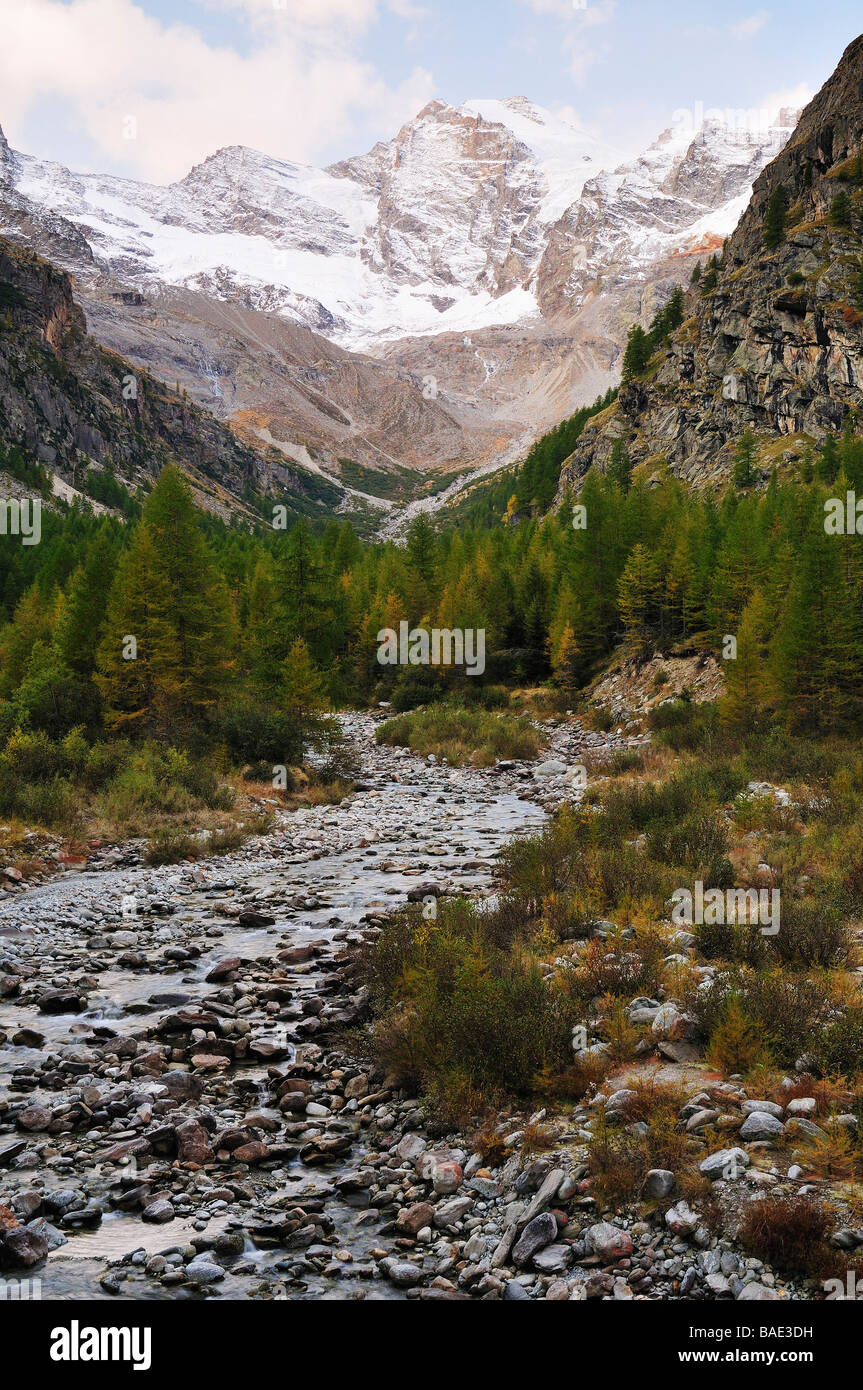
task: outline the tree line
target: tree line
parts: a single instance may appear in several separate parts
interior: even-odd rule
[[[726,636],[737,639],[736,659],[725,662],[728,717],[747,719],[764,710],[799,726],[855,723],[863,714],[863,537],[827,533],[825,502],[863,492],[863,440],[850,428],[801,461],[796,475],[753,489],[747,439],[739,447],[747,468],[722,496],[695,494],[668,473],[650,487],[633,477],[625,458],[606,477],[594,471],[561,511],[511,524],[473,525],[436,533],[423,515],[413,523],[405,545],[360,542],[348,522],[332,522],[317,534],[306,521],[253,534],[200,513],[180,470],[166,467],[131,525],[76,509],[64,517],[45,511],[42,543],[26,549],[7,536],[0,547],[0,744],[17,729],[40,730],[55,740],[78,728],[94,739],[109,733],[227,750],[236,758],[288,762],[326,730],[326,708],[387,700],[404,709],[448,694],[493,699],[488,687],[548,682],[573,699],[621,641],[642,656],[681,645],[721,654]],[[378,632],[406,621],[413,627],[486,630],[486,671],[480,679],[453,667],[383,666],[377,660]]]

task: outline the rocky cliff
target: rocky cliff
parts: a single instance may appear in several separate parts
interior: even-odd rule
[[[204,411],[122,357],[100,347],[87,334],[84,314],[74,300],[69,277],[26,249],[0,238],[0,440],[5,448],[18,447],[27,459],[38,461],[65,483],[78,484],[87,468],[111,463],[119,476],[133,487],[157,474],[166,461],[177,461],[189,472],[203,505],[228,511],[249,487],[258,492],[282,487],[304,502],[314,495],[314,482],[297,469],[286,469],[279,458],[251,448]]]
[[[735,440],[748,428],[759,434],[766,459],[792,458],[842,425],[849,413],[863,403],[863,36],[849,46],[832,78],[804,111],[789,143],[757,178],[751,199],[726,248],[715,289],[689,291],[690,315],[659,359],[621,391],[617,407],[586,431],[561,477],[561,497],[578,483],[592,464],[604,470],[616,439],[625,439],[633,461],[657,465],[666,460],[674,473],[702,485],[728,478]],[[788,203],[784,233],[776,246],[765,245],[765,217],[777,189],[783,189]]]

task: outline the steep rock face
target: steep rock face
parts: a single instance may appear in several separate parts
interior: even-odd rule
[[[611,154],[587,135],[519,97],[502,102],[471,102],[458,109],[434,100],[390,142],[376,146],[370,155],[331,166],[330,173],[360,182],[377,201],[377,217],[363,254],[369,265],[398,282],[439,289],[431,301],[442,314],[455,303],[452,292],[465,289],[497,298],[524,287],[541,256],[556,202],[577,197],[586,178]],[[523,314],[536,307],[525,302],[520,306]]]
[[[363,256],[372,268],[399,283],[435,286],[440,307],[453,304],[452,291],[460,286],[484,290],[496,296],[519,286],[540,254],[541,240],[536,220],[543,190],[529,149],[503,127],[486,123],[480,116],[468,116],[441,102],[433,102],[402,128],[395,140],[375,150],[371,170],[363,160],[355,173],[370,180],[369,192],[377,194],[377,217]],[[336,168],[343,177],[350,177],[354,167],[349,160]]]
[[[84,315],[73,299],[69,278],[27,250],[0,238],[0,439],[6,446],[17,446],[68,481],[76,482],[80,471],[92,464],[113,463],[120,474],[133,481],[156,474],[167,460],[179,461],[197,478],[205,493],[208,478],[220,487],[239,493],[247,482],[262,484],[268,473],[266,461],[211,417],[122,358],[97,346],[87,335]],[[293,479],[302,492],[303,478]]]
[[[751,199],[727,247],[717,288],[707,295],[690,293],[691,319],[678,331],[652,380],[633,383],[621,393],[617,410],[585,433],[562,474],[561,493],[576,485],[591,465],[605,468],[615,441],[623,437],[635,462],[667,460],[673,472],[701,484],[728,477],[734,442],[747,427],[767,438],[789,437],[789,457],[842,425],[850,410],[863,405],[863,299],[860,279],[863,268],[863,42],[862,37],[849,46],[832,78],[805,110],[790,141],[757,179]],[[775,250],[764,247],[764,222],[771,196],[781,184],[790,202],[787,237]],[[849,199],[850,226],[839,225],[831,211],[840,192]]]

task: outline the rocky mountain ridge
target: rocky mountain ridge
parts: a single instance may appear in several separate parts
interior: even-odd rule
[[[93,336],[203,404],[256,446],[262,440],[337,486],[346,506],[384,506],[384,499],[354,498],[349,487],[386,494],[394,487],[369,475],[464,471],[517,457],[533,436],[614,383],[626,329],[633,317],[648,318],[704,249],[716,246],[733,226],[752,179],[789,132],[785,126],[751,135],[713,127],[669,132],[638,160],[627,164],[586,133],[521,98],[450,105],[433,101],[391,141],[323,171],[296,166],[238,146],[217,152],[168,189],[71,171],[0,146],[0,231],[69,270]],[[405,475],[398,487],[423,488]]]
[[[690,291],[690,315],[657,363],[622,390],[616,407],[585,432],[562,473],[560,498],[577,486],[590,466],[606,467],[616,440],[624,439],[633,461],[654,468],[666,461],[674,474],[701,485],[726,480],[736,441],[747,428],[759,434],[767,461],[793,459],[837,429],[863,401],[863,36],[849,46],[832,78],[804,111],[789,143],[757,178],[751,198],[725,250],[715,289]],[[787,201],[786,227],[775,247],[765,243],[765,222],[771,202],[782,189]]]
[[[71,500],[90,468],[114,467],[122,480],[134,485],[151,480],[168,460],[181,463],[191,479],[199,504],[224,515],[243,509],[243,493],[282,490],[303,509],[314,509],[316,488],[301,469],[287,467],[277,452],[249,448],[236,435],[195,404],[118,355],[105,350],[87,334],[84,314],[73,298],[70,278],[31,252],[0,237],[0,440],[6,450],[17,449],[24,460],[40,463],[53,478],[55,495]]]

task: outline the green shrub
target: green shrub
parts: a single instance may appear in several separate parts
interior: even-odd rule
[[[811,1052],[826,1027],[840,1017],[842,1013],[818,976],[798,975],[785,976],[779,968],[771,970],[734,966],[720,972],[703,988],[693,985],[684,990],[684,1007],[698,1025],[703,1037],[709,1041],[715,1034],[725,1016],[729,1002],[733,997],[739,998],[743,1009],[759,1030],[764,1043],[779,1065],[792,1066],[801,1055]]]
[[[700,877],[709,887],[722,888],[730,886],[734,883],[733,871],[727,856],[727,833],[724,825],[718,816],[709,813],[686,816],[678,822],[665,822],[648,833],[648,854],[662,863],[684,866]]]
[[[238,700],[230,703],[221,710],[218,721],[218,734],[237,761],[262,762],[274,766],[287,766],[300,764],[305,754],[303,731],[282,711],[252,701]]]
[[[696,704],[681,698],[658,705],[649,714],[649,724],[658,741],[678,753],[686,752],[709,751],[720,741],[718,709],[715,704]]]
[[[381,1065],[407,1083],[433,1094],[453,1078],[488,1095],[529,1096],[540,1073],[559,1071],[572,1061],[571,1035],[580,1015],[569,997],[546,976],[529,950],[510,949],[509,944],[527,923],[524,908],[510,903],[511,919],[503,911],[486,915],[462,901],[439,902],[437,921],[426,921],[419,912],[404,911],[390,919],[366,957],[365,968],[380,1014],[373,1032],[373,1045]]]
[[[852,941],[849,927],[843,920],[838,906],[835,901],[822,895],[818,898],[802,899],[784,894],[781,904],[779,933],[768,939],[772,949],[785,965],[807,969],[815,967],[836,968],[848,963]]]
[[[822,1035],[816,1042],[813,1050],[817,1056],[822,1074],[854,1076],[863,1070],[863,1005],[846,1008],[840,1017],[831,1022]]]
[[[155,866],[176,864],[203,852],[201,843],[189,835],[173,829],[163,827],[158,830],[149,843],[145,856],[147,863]]]
[[[541,734],[529,719],[449,705],[438,705],[401,715],[380,725],[376,731],[376,743],[407,748],[421,755],[433,754],[455,765],[470,763],[481,766],[488,766],[501,759],[529,760],[537,757],[541,744]]]

